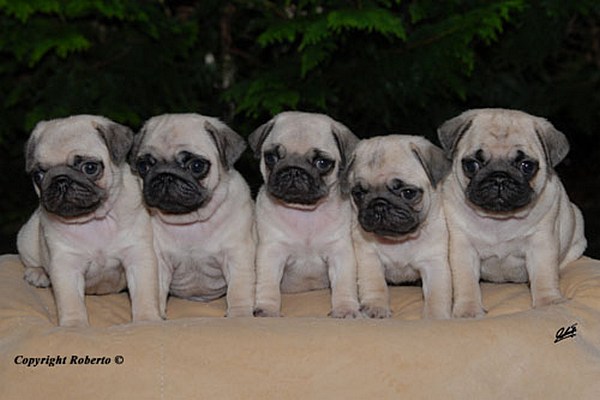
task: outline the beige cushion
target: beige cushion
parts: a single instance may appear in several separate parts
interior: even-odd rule
[[[226,320],[224,298],[207,304],[170,298],[168,309],[169,320],[161,323],[129,323],[130,313],[127,295],[87,296],[86,301],[92,327],[83,329],[56,327],[56,311],[51,290],[31,287],[22,279],[23,267],[16,256],[1,256],[0,264],[0,399],[66,398],[93,399],[266,399],[402,399],[406,398],[509,399],[600,399],[600,261],[584,258],[568,266],[561,278],[561,290],[571,300],[559,305],[531,310],[528,286],[521,284],[482,284],[484,303],[489,312],[482,320],[421,321],[422,294],[419,287],[394,287],[390,289],[394,318],[387,320],[339,320],[328,318],[330,296],[328,290],[283,296],[283,319],[247,318]],[[31,358],[47,357],[65,357],[66,365],[27,367],[21,363]],[[556,334],[575,324],[575,336],[554,343]],[[72,356],[84,362],[98,356],[109,365],[71,364]],[[115,356],[122,356],[123,364],[117,364]]]

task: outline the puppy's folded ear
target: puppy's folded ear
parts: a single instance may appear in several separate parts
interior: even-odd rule
[[[331,125],[332,133],[341,156],[342,165],[346,166],[359,140],[347,127],[340,123],[336,122]]]
[[[240,135],[224,124],[220,123],[218,127],[212,124],[208,121],[204,121],[204,127],[215,143],[219,153],[219,157],[224,168],[227,170],[232,167],[242,154],[246,147],[246,144],[244,140]]]
[[[352,187],[351,186],[350,177],[353,166],[354,166],[355,158],[354,154],[352,154],[347,162],[344,172],[340,173],[339,180],[340,189],[342,196],[346,197],[350,195]]]
[[[271,120],[266,123],[260,126],[249,135],[248,140],[250,147],[254,154],[256,159],[260,159],[261,155],[261,151],[262,145],[269,134],[273,128],[275,121]]]
[[[466,111],[458,116],[444,122],[438,129],[438,137],[447,158],[452,159],[459,141],[470,128],[473,122],[474,115],[470,111]]]
[[[119,165],[126,161],[127,156],[131,149],[133,144],[133,133],[131,129],[123,125],[112,122],[107,125],[93,121],[92,124],[106,143],[112,161],[117,165]]]
[[[137,175],[136,161],[139,151],[142,142],[146,134],[147,130],[147,122],[138,132],[134,134],[132,146],[128,155],[128,163],[130,166],[133,173]]]
[[[338,122],[336,122],[331,125],[332,133],[341,157],[340,164],[338,170],[338,175],[342,194],[347,195],[350,191],[350,185],[348,179],[348,175],[354,150],[359,141],[359,139],[345,126]]]
[[[426,172],[432,186],[435,189],[437,185],[446,175],[450,171],[451,163],[442,150],[428,141],[424,139],[418,143],[410,143],[411,150]]]
[[[545,153],[547,163],[549,167],[554,167],[563,160],[568,153],[570,148],[567,138],[563,133],[559,131],[548,121],[542,118],[537,118],[536,122],[534,123],[537,136],[540,141]]]
[[[25,169],[28,174],[32,172],[35,167],[35,151],[37,146],[38,140],[38,134],[35,133],[43,129],[43,126],[47,123],[44,121],[39,121],[35,127],[25,145]]]

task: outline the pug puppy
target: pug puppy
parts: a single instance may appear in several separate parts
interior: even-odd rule
[[[477,317],[485,314],[479,284],[480,279],[496,282],[530,282],[533,308],[564,301],[559,289],[559,272],[565,265],[581,256],[586,246],[582,214],[570,201],[565,190],[553,168],[565,157],[569,149],[567,138],[546,120],[519,111],[500,109],[471,110],[445,122],[438,130],[439,138],[448,158],[453,160],[451,173],[443,184],[444,203],[450,234],[450,263],[453,275],[454,295],[454,317]]]
[[[391,316],[387,283],[413,282],[421,279],[424,298],[423,317],[443,319],[451,317],[452,295],[452,280],[447,257],[448,234],[438,184],[449,169],[449,164],[441,149],[422,137],[403,135],[389,135],[361,141],[355,149],[348,180],[353,201],[354,215],[352,233],[357,262],[358,287],[361,310],[366,316],[373,318],[386,318]]]
[[[133,169],[141,181],[144,201],[151,213],[155,247],[158,256],[161,310],[165,313],[168,294],[192,300],[208,301],[227,295],[227,317],[253,316],[255,273],[254,269],[255,241],[253,230],[253,204],[248,186],[233,166],[246,147],[245,140],[218,119],[195,114],[166,114],[149,119],[136,137],[130,160]]]
[[[17,246],[21,259],[25,266],[25,279],[34,286],[45,287],[52,286],[58,312],[59,326],[85,326],[89,324],[83,294],[99,294],[116,293],[128,288],[131,301],[133,321],[153,321],[161,319],[158,304],[158,281],[156,259],[152,247],[152,234],[149,216],[143,205],[135,180],[126,162],[126,156],[133,142],[133,134],[130,129],[103,117],[88,115],[79,115],[37,123],[26,145],[26,170],[31,175],[40,204],[29,220],[18,233]]]
[[[256,217],[258,240],[256,261],[257,275],[255,316],[280,316],[281,292],[292,293],[332,287],[332,308],[329,316],[341,318],[352,318],[360,316],[356,290],[356,269],[350,232],[352,210],[347,194],[342,193],[340,182],[345,178],[349,156],[358,139],[345,126],[325,115],[299,112],[286,112],[279,114],[252,133],[249,138],[251,148],[260,160],[260,170],[265,182],[258,192],[256,203]]]

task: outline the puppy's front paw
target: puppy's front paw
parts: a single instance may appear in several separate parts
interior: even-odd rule
[[[347,306],[340,306],[342,307],[337,307],[331,310],[329,317],[335,318],[352,319],[361,318],[362,314],[358,308]]]
[[[566,298],[562,297],[563,296],[559,294],[557,295],[547,295],[540,298],[535,299],[533,302],[533,307],[536,308],[543,307],[543,306],[559,304],[566,302],[567,300]]]
[[[453,317],[458,318],[476,318],[485,316],[487,312],[483,307],[475,302],[459,302],[454,305],[453,312]]]
[[[162,316],[159,312],[153,311],[150,311],[146,312],[139,313],[134,317],[132,319],[133,322],[151,322],[162,321],[166,319],[166,318]]]
[[[225,316],[229,318],[234,317],[252,317],[253,315],[253,308],[251,307],[229,307]]]
[[[452,317],[451,304],[439,304],[433,305],[426,302],[423,309],[422,315],[423,319],[451,319]]]
[[[46,288],[50,286],[50,281],[49,277],[43,268],[39,267],[26,267],[24,274],[24,279],[30,284],[34,286],[42,288]]]
[[[270,310],[266,308],[262,307],[258,307],[254,309],[253,315],[256,317],[279,317],[281,316],[279,311],[275,310]]]
[[[78,318],[72,317],[74,318],[61,318],[58,324],[62,327],[69,327],[82,328],[89,327],[89,323],[86,317]]]
[[[390,318],[392,314],[389,308],[390,307],[375,306],[365,304],[361,306],[360,310],[363,315],[369,318],[379,319]]]

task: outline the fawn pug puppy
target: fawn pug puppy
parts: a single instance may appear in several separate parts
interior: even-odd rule
[[[341,318],[351,318],[360,316],[356,290],[356,270],[350,231],[351,207],[348,197],[342,194],[340,183],[346,173],[348,159],[357,139],[345,126],[325,115],[299,112],[285,112],[278,115],[252,133],[249,138],[251,148],[260,160],[260,169],[265,182],[259,191],[256,202],[256,217],[258,240],[256,264],[257,270],[256,303],[255,316],[280,316],[281,292],[297,292],[332,287],[332,303],[331,316]]]
[[[405,135],[389,135],[361,141],[355,150],[348,178],[355,211],[352,231],[358,270],[358,286],[361,311],[367,316],[373,318],[385,318],[391,316],[387,283],[411,282],[421,279],[424,299],[423,318],[450,318],[452,303],[452,281],[447,256],[448,235],[438,183],[449,169],[449,164],[441,150],[424,138]]]
[[[143,205],[135,180],[125,160],[133,141],[133,134],[130,129],[100,116],[78,115],[66,118],[39,122],[33,131],[26,145],[26,170],[32,177],[41,204],[19,232],[17,240],[18,251],[25,266],[25,279],[34,286],[45,287],[52,285],[57,307],[59,326],[85,326],[89,323],[83,295],[114,293],[129,288],[133,321],[161,319],[158,303],[158,282],[156,260],[152,247],[152,234],[149,216]]]
[[[559,286],[559,272],[565,265],[581,256],[586,246],[582,216],[578,208],[570,202],[563,186],[553,168],[566,156],[570,147],[565,136],[544,119],[518,111],[501,109],[479,109],[468,111],[444,123],[439,129],[439,138],[446,153],[453,163],[451,172],[443,186],[443,194],[450,235],[450,263],[453,275],[454,293],[454,315],[458,317],[476,317],[484,314],[479,282],[480,278],[494,282],[530,282],[533,308],[563,301]]]
[[[253,316],[255,274],[254,269],[255,248],[253,206],[249,189],[244,179],[233,167],[246,147],[245,141],[234,131],[217,119],[196,114],[166,114],[149,119],[136,137],[130,160],[133,169],[142,182],[144,200],[151,213],[155,247],[158,256],[161,310],[165,310],[169,293],[178,297],[204,301],[212,300],[227,294],[227,316]]]

